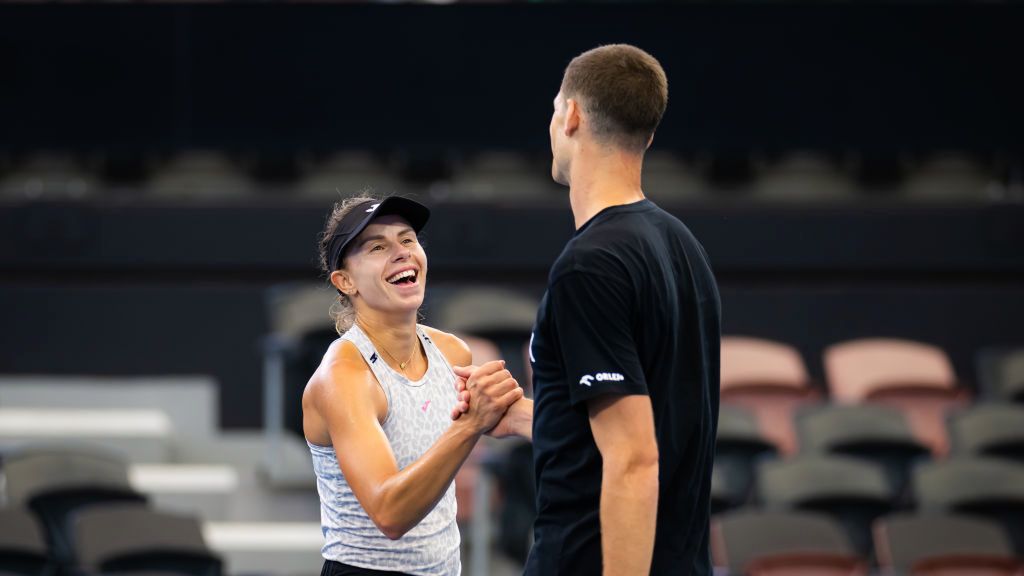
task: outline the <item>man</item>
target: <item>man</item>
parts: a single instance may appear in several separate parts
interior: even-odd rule
[[[654,57],[630,45],[608,45],[580,54],[567,66],[550,125],[554,180],[569,187],[576,232],[550,270],[548,289],[540,305],[531,345],[535,405],[524,399],[513,405],[493,433],[528,436],[531,412],[538,514],[534,527],[535,542],[525,568],[528,575],[601,574],[631,576],[642,574],[709,574],[709,498],[718,412],[720,311],[718,290],[704,250],[682,222],[645,199],[640,185],[643,157],[667,104],[667,84],[664,72]]]

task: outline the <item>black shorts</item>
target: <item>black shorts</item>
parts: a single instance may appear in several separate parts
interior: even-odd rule
[[[353,566],[330,560],[325,560],[324,564],[321,571],[321,576],[408,576],[402,573],[391,571],[383,571]]]

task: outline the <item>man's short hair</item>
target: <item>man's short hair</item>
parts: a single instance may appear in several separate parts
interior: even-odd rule
[[[625,44],[612,44],[598,47],[583,53],[573,59],[566,68],[561,88],[564,97],[576,99],[590,118],[593,133],[599,138],[629,150],[643,152],[666,110],[668,95],[667,79],[663,69],[655,58],[641,49]]]

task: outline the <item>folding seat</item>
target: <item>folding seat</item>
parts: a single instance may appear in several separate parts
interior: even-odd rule
[[[920,441],[928,446],[936,456],[944,456],[949,449],[945,423],[946,414],[953,409],[965,405],[969,399],[967,391],[959,387],[949,357],[938,347],[914,341],[894,339],[859,339],[836,344],[825,349],[824,362],[830,393],[836,401],[847,404],[869,402],[892,406],[904,412],[911,428]]]
[[[748,411],[736,406],[720,405],[717,433],[715,460],[715,474],[712,489],[719,497],[718,505],[732,507],[743,505],[748,502],[753,490],[756,465],[762,459],[775,457],[777,453],[776,447],[761,434],[756,418]]]
[[[76,200],[91,197],[103,188],[94,171],[72,156],[45,152],[36,154],[28,158],[10,173],[0,178],[0,199],[13,199],[22,200],[47,199]]]
[[[880,567],[890,572],[919,576],[1016,576],[1020,567],[1006,534],[999,524],[978,518],[937,513],[894,515],[879,520],[874,528],[875,546]]]
[[[691,165],[671,152],[661,151],[649,151],[644,157],[642,179],[644,195],[659,203],[670,203],[682,200],[691,200],[700,198],[708,192],[709,186]]]
[[[234,199],[251,194],[255,189],[255,184],[231,159],[221,152],[208,150],[193,150],[180,153],[155,171],[146,185],[149,194],[155,198],[178,200],[213,200]]]
[[[895,494],[902,495],[906,488],[910,470],[915,463],[928,458],[931,452],[914,437],[901,411],[893,408],[873,405],[825,405],[818,407],[808,407],[797,414],[797,422],[802,454],[823,453],[845,455],[869,461],[880,466],[884,469]]]
[[[950,428],[953,446],[957,452],[979,456],[985,455],[1010,459],[1024,464],[1024,405],[981,404],[961,413],[953,415],[950,420]]]
[[[36,519],[29,511],[19,508],[0,508],[0,574],[15,574],[29,576],[40,576],[53,574],[54,567],[49,564],[44,534]]]
[[[901,193],[911,200],[923,202],[983,202],[989,200],[989,187],[997,179],[986,167],[964,154],[952,152],[934,153],[918,165],[915,169],[911,170],[903,184]]]
[[[164,572],[192,576],[219,576],[222,572],[222,561],[205,543],[198,519],[156,511],[140,505],[112,505],[92,508],[78,512],[74,527],[77,557],[81,566],[88,571],[107,574],[150,572]]]
[[[147,498],[130,488],[127,466],[123,461],[102,454],[55,449],[22,452],[10,455],[3,460],[8,505],[26,507],[34,512],[43,525],[51,558],[63,566],[71,563],[73,546],[71,523],[74,514],[89,507],[122,502],[145,503]]]
[[[855,458],[843,456],[813,455],[786,461],[779,460],[762,462],[757,473],[759,499],[767,508],[811,511],[828,514],[844,526],[854,550],[866,557],[870,557],[872,552],[870,526],[875,519],[894,510],[895,496],[884,471],[878,466]]]
[[[978,377],[981,393],[986,399],[1018,403],[1024,403],[1024,347],[1009,349],[989,349],[981,351],[978,355]]]
[[[548,168],[545,160],[508,150],[487,150],[474,155],[457,164],[451,183],[449,194],[454,199],[475,202],[500,202],[507,203],[525,199],[542,200],[559,197],[559,187],[544,168]]]
[[[857,200],[852,179],[842,172],[833,160],[823,155],[806,151],[797,151],[788,154],[772,162],[765,162],[759,170],[753,186],[755,196],[766,201],[789,202],[831,202]]]
[[[721,339],[721,402],[746,408],[757,416],[763,435],[771,440],[783,454],[795,454],[797,450],[796,434],[793,424],[793,414],[798,407],[818,401],[819,395],[811,386],[805,365],[798,351],[793,347],[783,343],[750,337],[728,336]]]
[[[369,152],[349,150],[336,152],[319,161],[308,159],[303,160],[303,175],[295,187],[298,197],[328,201],[336,201],[344,197],[367,190],[380,194],[392,194],[404,190],[404,184],[397,175],[397,171]]]
[[[804,512],[758,511],[742,509],[723,514],[712,521],[711,544],[714,566],[728,568],[730,574],[737,576],[853,576],[867,574],[865,563],[858,557],[842,527],[828,516]]]
[[[988,457],[969,458],[965,457],[941,462],[923,464],[915,469],[913,475],[913,490],[920,509],[946,511],[981,516],[999,522],[1005,529],[1017,555],[1024,555],[1024,464]]]

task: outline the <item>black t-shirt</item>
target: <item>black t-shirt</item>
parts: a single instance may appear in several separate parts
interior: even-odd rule
[[[632,204],[609,207],[596,215],[576,232],[550,270],[548,289],[540,305],[530,349],[534,378],[534,411],[533,438],[538,514],[534,527],[535,540],[525,572],[531,576],[600,575],[602,559],[599,516],[602,460],[591,431],[586,401],[604,394],[645,394],[651,397],[659,452],[660,490],[652,574],[711,575],[709,552],[709,502],[719,397],[720,302],[717,287],[703,248],[681,222],[646,199]]]

